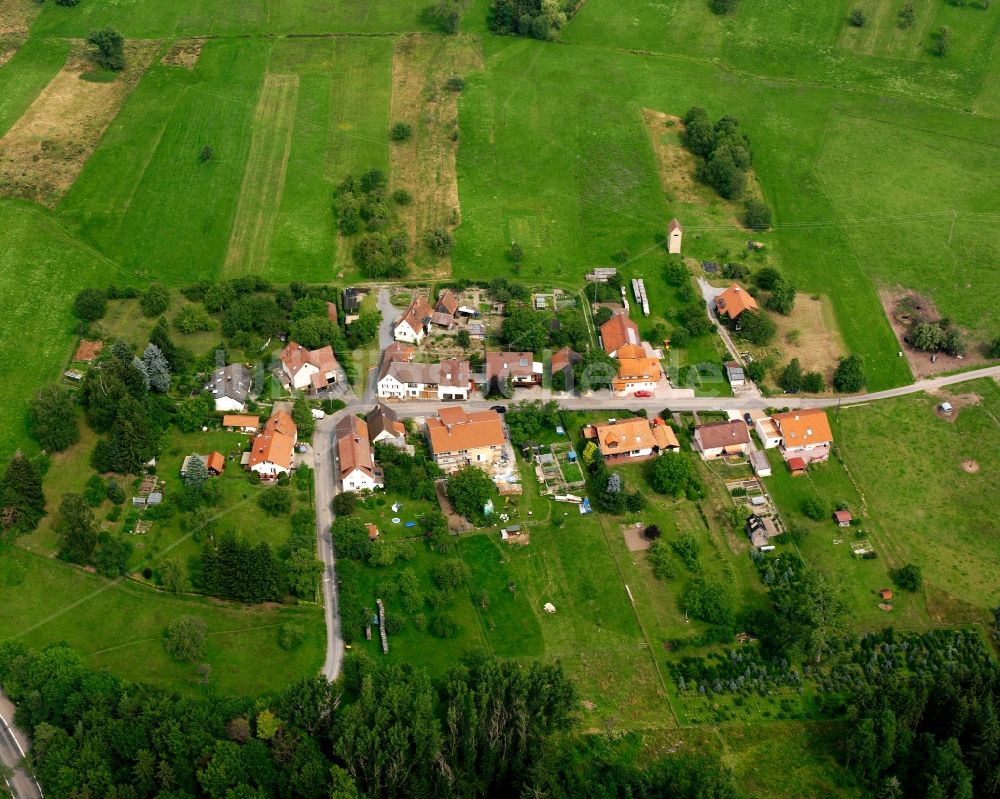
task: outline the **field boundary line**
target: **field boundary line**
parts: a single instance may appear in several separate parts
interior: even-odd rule
[[[638,612],[637,604],[633,600],[629,603],[635,617],[636,621],[644,640],[656,674],[664,693],[664,699],[678,729],[682,727],[678,716],[669,697],[669,691],[656,658],[652,643]],[[606,524],[601,514],[596,514],[600,525],[603,537],[613,560],[622,585],[628,590],[624,575],[618,557],[613,548],[608,533]],[[629,591],[627,595],[632,599]]]
[[[222,271],[224,275],[242,274],[261,271],[268,261],[270,243],[284,192],[284,185],[295,126],[299,81],[298,74],[265,73],[252,121],[253,130]]]

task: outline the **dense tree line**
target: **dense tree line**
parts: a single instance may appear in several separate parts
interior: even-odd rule
[[[489,28],[496,34],[523,36],[543,40],[553,40],[567,21],[567,15],[573,11],[576,3],[571,0],[494,0],[488,19]]]
[[[247,603],[256,603],[266,601],[279,601],[283,596],[285,580],[280,563],[265,541],[254,544],[231,533],[222,535],[217,542],[206,543],[201,554],[201,567],[200,586],[205,592],[215,596]]]
[[[405,667],[378,667],[362,656],[350,656],[341,682],[330,684],[321,678],[302,680],[276,696],[257,699],[212,697],[191,698],[91,671],[75,652],[59,645],[36,653],[18,644],[0,646],[0,682],[18,704],[17,721],[35,741],[30,761],[48,797],[100,796],[115,799],[176,796],[221,799],[392,797],[437,797],[463,799],[533,795],[564,797],[670,797],[709,799],[736,795],[731,775],[717,761],[678,754],[638,767],[633,748],[602,736],[583,739],[574,735],[576,693],[558,665],[510,663],[473,655],[435,685],[421,672]]]

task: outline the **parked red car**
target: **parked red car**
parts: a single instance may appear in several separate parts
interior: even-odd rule
[[[648,390],[638,390],[634,392],[634,397],[639,398],[648,398],[653,397],[653,392]]]

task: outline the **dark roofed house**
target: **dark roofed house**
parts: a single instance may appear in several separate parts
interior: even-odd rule
[[[763,517],[756,514],[751,514],[747,519],[745,526],[745,530],[753,547],[762,547],[768,545],[770,538],[780,534],[780,532],[774,522],[770,517]]]
[[[345,313],[356,313],[360,308],[361,303],[367,293],[364,289],[355,287],[348,287],[343,290],[343,306]]]
[[[703,460],[746,454],[750,441],[750,436],[746,424],[741,420],[732,420],[710,424],[706,424],[695,427],[694,434],[694,449],[700,453]]]
[[[372,411],[367,414],[366,419],[369,440],[373,443],[388,443],[399,446],[405,444],[405,426],[399,421],[396,413],[384,403],[379,402]]]
[[[243,411],[252,385],[251,372],[242,364],[237,363],[216,369],[204,390],[212,392],[216,412],[224,412]]]
[[[534,354],[530,352],[486,352],[485,372],[486,381],[489,386],[494,381],[498,381],[502,384],[509,378],[514,386],[538,385],[541,381],[543,368],[541,363],[534,361]]]

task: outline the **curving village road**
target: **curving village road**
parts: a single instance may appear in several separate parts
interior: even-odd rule
[[[37,781],[23,762],[26,753],[30,748],[30,742],[26,735],[14,725],[15,706],[4,693],[0,690],[0,761],[12,770],[11,777],[4,777],[7,787],[15,799],[42,799],[42,791]]]

